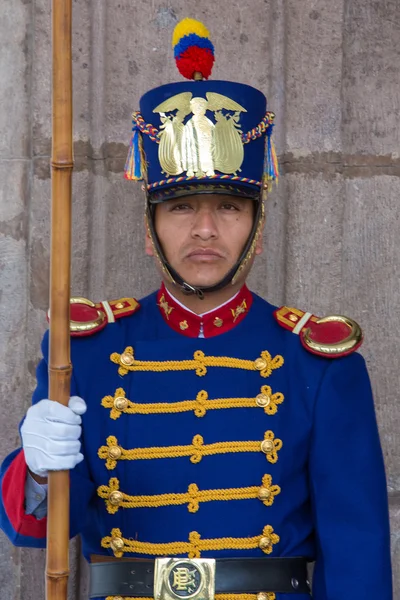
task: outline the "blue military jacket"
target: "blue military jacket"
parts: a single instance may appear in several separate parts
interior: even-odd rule
[[[204,338],[187,336],[191,316],[179,315],[177,328],[170,325],[171,306],[165,296],[153,294],[141,301],[140,310],[92,335],[72,340],[73,379],[71,392],[84,398],[89,408],[83,418],[82,451],[86,459],[71,472],[71,536],[81,533],[84,555],[102,554],[120,557],[184,556],[196,557],[303,556],[316,561],[312,591],[316,600],[391,600],[391,588],[388,519],[385,475],[369,380],[363,358],[357,354],[335,359],[315,356],[302,347],[299,337],[281,327],[273,317],[274,307],[252,293],[251,309],[232,313],[232,327],[224,328],[217,314],[213,320],[214,334]],[[17,450],[3,462],[2,527],[15,545],[43,547],[46,539],[31,520],[21,527],[5,501],[13,466],[22,454]],[[43,361],[39,364],[33,402],[48,397],[47,376],[48,338],[43,341]],[[277,594],[283,600],[294,596]]]

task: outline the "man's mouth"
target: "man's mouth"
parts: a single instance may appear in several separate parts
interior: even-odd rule
[[[196,248],[189,252],[186,257],[192,261],[199,262],[212,262],[224,258],[222,254],[216,250],[211,248]]]

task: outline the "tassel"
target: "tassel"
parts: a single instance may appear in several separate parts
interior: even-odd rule
[[[143,179],[142,160],[142,156],[143,152],[142,147],[142,141],[141,134],[135,123],[133,123],[131,140],[130,142],[128,154],[124,170],[124,177],[129,180],[134,180],[138,181]]]
[[[276,182],[278,185],[279,175],[278,162],[275,147],[272,138],[272,133],[274,125],[271,122],[267,130],[266,141],[266,146],[264,166],[264,181],[266,181],[268,186],[268,191],[270,191],[272,187],[272,182]]]

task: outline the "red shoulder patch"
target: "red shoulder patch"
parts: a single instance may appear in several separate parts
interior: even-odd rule
[[[125,298],[109,301],[104,301],[96,304],[85,298],[78,297],[76,298],[71,298],[70,311],[70,326],[71,336],[78,337],[89,336],[105,328],[108,323],[113,323],[118,319],[131,315],[140,308],[140,304],[133,298]]]
[[[299,335],[301,343],[309,352],[320,356],[336,358],[348,355],[355,351],[361,346],[363,339],[362,331],[359,325],[353,320],[347,317],[339,315],[334,315],[320,318],[310,313],[284,306],[274,311],[274,316],[278,323],[286,329],[290,330],[295,334]]]

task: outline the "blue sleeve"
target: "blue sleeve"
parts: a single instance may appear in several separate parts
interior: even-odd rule
[[[390,546],[388,504],[385,472],[369,379],[363,358],[358,353],[345,358],[332,360],[324,375],[316,401],[309,465],[309,472],[315,528],[317,537],[317,555],[313,583],[313,599],[318,600],[363,600],[367,598],[392,599]]]
[[[41,502],[39,513],[34,510],[30,515],[29,510],[32,506],[27,506],[28,498],[25,498],[25,489],[27,477],[27,469],[23,454],[22,448],[12,453],[4,460],[0,473],[1,496],[0,501],[0,526],[15,546],[46,547],[46,520],[47,506],[45,502]],[[85,459],[70,472],[70,537],[77,535],[84,526],[88,506],[95,491],[95,486],[90,477],[87,464]],[[47,365],[48,347],[48,332],[46,332],[42,344],[43,359],[39,363],[36,373],[37,379],[37,385],[32,398],[33,405],[48,396],[48,369]],[[79,395],[79,390],[72,374],[71,383],[71,395]]]

